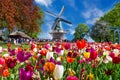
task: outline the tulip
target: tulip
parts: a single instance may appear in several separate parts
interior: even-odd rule
[[[43,67],[46,72],[49,73],[53,73],[53,72],[55,68],[55,64],[52,62],[46,62]]]
[[[61,61],[61,57],[57,57],[56,61],[57,59],[57,61]]]
[[[109,55],[109,51],[104,51],[103,54],[104,56],[108,56]]]
[[[2,53],[2,47],[0,45],[0,53]]]
[[[80,80],[75,76],[69,76],[65,79],[68,80]]]
[[[7,53],[2,56],[4,57],[9,57],[9,54]]]
[[[46,59],[50,60],[50,58],[53,58],[54,60],[53,53],[54,52],[47,52],[46,57]]]
[[[90,52],[85,52],[83,53],[84,57],[84,58],[88,59],[90,56]]]
[[[56,46],[55,51],[59,56],[61,53],[61,49],[57,47]]]
[[[64,47],[66,50],[70,49],[71,45],[70,47],[70,43],[66,43],[64,46]]]
[[[81,41],[77,40],[76,44],[79,50],[80,49],[81,50],[82,49],[86,46],[86,42],[83,38]]]
[[[96,50],[92,48],[91,48],[90,53],[90,57],[93,61],[94,60],[96,59],[98,55]]]
[[[91,79],[89,80],[94,80],[94,74],[89,73],[91,74],[87,75],[87,79],[85,80]]]
[[[46,49],[50,49],[50,44],[46,44],[45,47]]]
[[[17,55],[17,59],[18,61],[23,62],[26,60],[28,60],[29,57],[31,57],[31,54],[28,52],[25,53],[24,51],[19,51]]]
[[[75,61],[75,58],[74,58],[67,56],[66,59],[68,63],[71,63]]]
[[[44,56],[46,56],[46,55],[48,51],[49,50],[43,49],[38,51],[40,52],[39,53]]]
[[[56,65],[54,70],[53,75],[55,79],[61,79],[63,76],[64,71],[64,67],[61,65]]]
[[[119,51],[118,49],[114,49],[113,52],[115,55],[116,56],[118,56],[120,52]]]
[[[108,69],[109,70],[105,70],[105,74],[108,76],[112,74],[112,70]]]
[[[33,74],[34,73],[30,71],[26,71],[24,68],[20,68],[20,72],[19,77],[20,75],[20,80],[34,80],[32,78]]]
[[[62,62],[58,62],[52,58],[51,57],[49,61],[48,59],[48,62],[52,62],[52,63],[60,65],[61,63]]]
[[[33,51],[36,52],[38,51],[37,48],[34,48]]]
[[[69,68],[67,72],[68,72],[68,74],[72,76],[76,74],[76,72],[70,68]]]
[[[6,77],[10,75],[10,73],[8,69],[9,68],[7,68],[3,70],[2,75],[4,77]]]
[[[5,59],[1,58],[0,59],[0,65],[4,65],[5,63]]]
[[[119,56],[117,57],[113,57],[112,60],[113,63],[116,64],[120,63],[120,57]]]
[[[110,56],[106,56],[106,58],[102,61],[105,63],[109,63],[107,62],[112,61],[112,58]]]
[[[61,50],[60,53],[60,55],[64,55],[64,50]]]
[[[7,67],[10,68],[14,68],[14,67],[16,64],[16,59],[12,58],[8,58],[6,61]]]

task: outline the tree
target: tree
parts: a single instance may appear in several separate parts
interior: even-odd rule
[[[116,4],[115,4],[114,8],[107,13],[102,17],[100,19],[101,21],[105,21],[109,23],[111,25],[109,26],[120,27],[120,2]]]
[[[74,39],[75,41],[79,39],[82,39],[85,34],[88,30],[88,26],[85,24],[81,24],[83,23],[79,24],[75,29],[74,37],[73,41]]]
[[[37,6],[34,1],[35,0],[0,0],[0,27],[7,27],[11,33],[16,26],[18,29],[19,30],[23,30],[28,34],[31,36],[34,32],[36,33],[37,31],[37,33],[41,31],[41,25],[43,21],[43,10],[42,12],[41,8],[37,7]]]
[[[109,27],[109,24],[107,22],[101,21],[97,21],[93,26],[91,29],[91,30],[90,34],[93,39],[97,42],[105,41],[109,41],[109,40],[111,36],[111,31]]]

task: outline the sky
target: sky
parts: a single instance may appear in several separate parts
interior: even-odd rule
[[[52,16],[45,12],[48,11],[49,11],[57,15],[58,15],[63,5],[65,7],[64,11],[62,15],[62,19],[63,18],[70,21],[71,23],[72,21],[72,26],[69,25],[63,22],[62,24],[63,30],[68,30],[68,32],[65,36],[65,39],[72,40],[74,37],[75,28],[76,28],[78,24],[82,23],[86,24],[90,28],[91,28],[93,24],[94,26],[95,21],[99,19],[99,18],[105,14],[114,7],[114,5],[118,2],[120,2],[120,0],[35,0],[36,4],[41,7],[45,15],[44,19],[45,23],[42,26],[42,32],[39,36],[39,38],[46,39],[52,39],[52,36],[48,33],[51,32],[51,28],[53,23],[55,19],[56,18]]]

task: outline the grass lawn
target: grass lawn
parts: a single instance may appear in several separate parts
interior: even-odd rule
[[[2,48],[7,48],[7,44],[9,44],[1,41],[0,42],[0,46],[4,47]],[[13,49],[19,47],[21,45],[14,45],[13,43],[9,43],[11,44],[11,49]],[[22,47],[25,48],[29,48],[31,46],[27,44],[22,44]]]

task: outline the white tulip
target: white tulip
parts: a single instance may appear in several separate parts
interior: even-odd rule
[[[113,60],[112,59],[110,56],[106,56],[106,57],[103,61],[104,63],[108,63]]]
[[[64,55],[64,50],[61,50],[60,53],[60,55]]]
[[[110,61],[112,61],[112,58],[110,56],[106,56],[106,60],[107,59]]]
[[[115,56],[118,56],[119,54],[119,50],[118,49],[114,49],[113,51],[115,54]]]
[[[9,51],[5,48],[3,48],[3,50],[4,52]]]
[[[46,60],[47,58],[48,60],[52,57],[54,60],[53,53],[54,52],[47,52],[46,56]]]
[[[37,52],[37,48],[34,48],[33,51],[36,52]]]
[[[2,56],[4,57],[9,57],[9,54],[7,53]]]
[[[58,56],[56,60],[58,61],[61,61],[61,58],[59,57]]]
[[[104,56],[108,56],[109,55],[109,51],[104,51],[103,54]]]
[[[2,51],[2,47],[0,45],[0,54]]]
[[[64,67],[61,65],[56,65],[54,70],[53,75],[55,79],[61,79],[63,76],[64,71]]]

